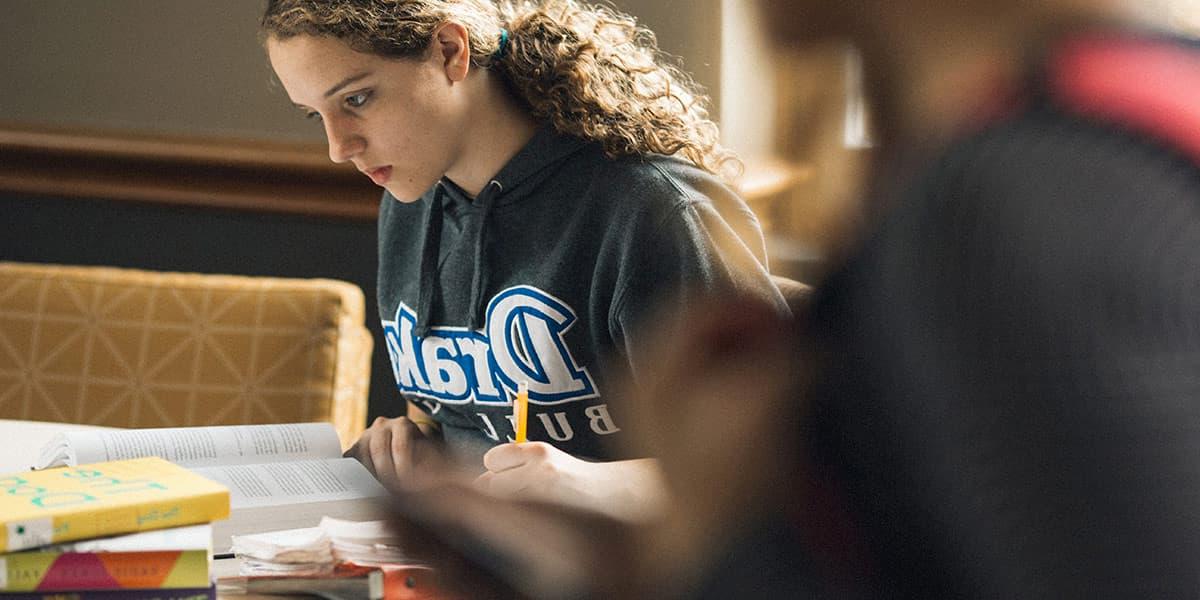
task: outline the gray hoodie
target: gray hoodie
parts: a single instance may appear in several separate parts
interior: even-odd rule
[[[684,161],[666,156],[608,158],[598,144],[561,134],[544,125],[473,200],[450,180],[443,179],[414,203],[404,204],[385,192],[380,211],[379,303],[388,351],[399,391],[441,424],[448,446],[474,460],[491,446],[512,440],[511,399],[520,380],[529,382],[529,440],[548,442],[573,455],[598,459],[624,458],[613,453],[611,441],[627,427],[624,414],[605,395],[614,376],[635,375],[655,359],[640,352],[639,335],[665,315],[656,309],[663,300],[685,303],[698,294],[735,292],[760,296],[787,310],[767,275],[764,241],[757,221],[743,201],[713,176]]]

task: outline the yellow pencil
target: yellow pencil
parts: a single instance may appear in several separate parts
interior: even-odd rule
[[[528,398],[528,386],[526,380],[519,381],[517,395],[513,407],[513,414],[515,426],[515,443],[524,443],[527,438]]]

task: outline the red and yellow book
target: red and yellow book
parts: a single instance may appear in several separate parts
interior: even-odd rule
[[[207,588],[126,590],[93,590],[66,592],[41,592],[4,594],[0,595],[3,600],[217,600],[216,585],[211,585]]]
[[[0,476],[0,552],[8,552],[68,541],[210,522],[229,517],[229,490],[219,484],[160,458],[148,457]]]
[[[0,592],[10,592],[140,589],[172,589],[203,588],[210,585],[211,525],[195,525],[59,545],[0,555]]]

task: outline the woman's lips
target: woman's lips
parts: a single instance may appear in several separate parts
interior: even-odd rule
[[[366,173],[376,185],[383,186],[390,178],[392,171],[392,166],[386,166],[366,171]]]

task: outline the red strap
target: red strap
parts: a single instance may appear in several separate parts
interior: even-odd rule
[[[1167,40],[1104,36],[1074,38],[1059,48],[1048,66],[1048,84],[1056,99],[1065,106],[1082,114],[1112,122],[1131,130],[1167,142],[1200,164],[1200,52]]]

